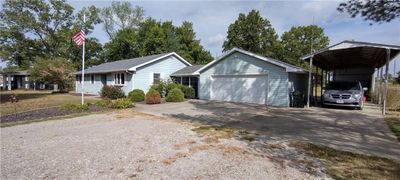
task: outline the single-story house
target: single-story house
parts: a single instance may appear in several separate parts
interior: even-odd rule
[[[291,92],[299,91],[306,95],[308,78],[308,72],[301,68],[271,58],[258,55],[236,48],[234,48],[215,60],[204,66],[187,67],[170,75],[178,82],[185,84],[190,84],[188,80],[198,82],[198,95],[199,99],[210,100],[238,102],[262,104],[273,106],[290,106]]]
[[[49,84],[42,82],[35,82],[30,80],[30,76],[28,72],[26,71],[15,71],[11,72],[2,72],[1,75],[3,77],[1,82],[3,90],[25,89],[53,89],[54,85]]]
[[[169,79],[171,74],[181,69],[191,65],[190,63],[174,52],[169,53],[147,56],[105,63],[85,69],[84,86],[84,93],[91,94],[98,94],[103,86],[106,85],[120,86],[123,91],[127,94],[134,89],[140,89],[146,92],[153,83],[163,79],[165,80]],[[81,84],[82,80],[81,76],[81,72],[77,72],[76,75],[76,83],[75,81],[76,92],[81,92]]]

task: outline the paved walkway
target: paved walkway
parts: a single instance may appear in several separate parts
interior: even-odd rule
[[[180,103],[168,103],[156,105],[137,104],[135,110],[142,112],[162,116],[169,116],[186,121],[196,122],[204,124],[223,126],[243,129],[257,131],[262,134],[274,137],[306,140],[311,142],[325,145],[343,150],[391,158],[400,159],[400,144],[394,135],[387,126],[380,114],[379,109],[370,105],[361,111],[357,110],[318,108],[316,107],[308,109],[298,108],[276,108],[256,105],[217,102],[197,100],[193,100]]]

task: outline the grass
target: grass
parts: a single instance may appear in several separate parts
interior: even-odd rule
[[[309,143],[297,142],[291,144],[294,146],[303,149],[309,155],[317,158],[321,160],[325,165],[327,169],[327,174],[336,179],[400,179],[400,161],[384,158],[353,153],[352,152],[342,151],[331,148],[324,146],[316,145]]]
[[[102,112],[88,112],[74,113],[69,115],[61,116],[52,117],[36,119],[21,121],[12,122],[4,123],[0,123],[0,127],[2,128],[14,126],[19,125],[28,124],[36,122],[40,122],[52,120],[61,120],[69,118],[73,118],[87,115],[99,113],[104,113],[104,111]]]
[[[212,126],[202,126],[194,128],[191,130],[193,131],[204,137],[206,137],[206,142],[213,143],[219,142],[219,139],[228,139],[232,137],[235,131],[234,129],[222,127]]]
[[[385,120],[388,126],[391,130],[397,137],[398,141],[400,141],[400,112],[388,111],[388,112],[385,117]]]
[[[69,94],[52,94],[51,91],[42,91],[20,90],[15,90],[13,91],[8,91],[0,92],[0,114],[2,115],[15,113],[23,112],[36,109],[59,106],[70,103],[80,103],[82,97],[78,96],[74,96]],[[16,94],[18,99],[18,103],[13,103],[9,102],[9,99],[12,94]],[[86,97],[85,102],[93,103],[100,100],[92,97]]]

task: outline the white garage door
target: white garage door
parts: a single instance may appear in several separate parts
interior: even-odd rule
[[[212,76],[211,89],[210,95],[212,100],[222,101],[239,102],[247,103],[266,104],[267,93],[268,87],[267,75],[236,75],[216,76]]]

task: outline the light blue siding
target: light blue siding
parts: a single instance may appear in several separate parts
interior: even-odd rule
[[[200,73],[199,86],[199,98],[208,100],[210,97],[211,75],[215,75],[254,74],[267,74],[267,81],[268,85],[266,101],[266,105],[277,106],[289,106],[288,76],[285,68],[266,62],[244,54],[237,52],[235,52],[221,60],[212,66]],[[251,87],[260,91],[264,91],[264,89],[256,89],[260,87],[256,83]]]
[[[147,92],[151,84],[153,84],[153,73],[161,73],[161,78],[167,80],[171,74],[187,66],[189,66],[172,55],[165,58],[136,69],[136,72],[114,72],[116,73],[125,73],[125,84],[120,86],[126,95],[131,91],[136,88],[141,89],[146,92]],[[95,74],[95,80],[94,84],[91,84],[90,74],[85,76],[84,92],[88,94],[96,94],[98,95],[100,91],[103,86],[101,79],[102,74]],[[115,85],[114,80],[114,73],[106,74],[106,85]],[[75,82],[76,92],[81,93],[81,84],[77,79]],[[132,67],[126,67],[128,69]]]
[[[170,79],[170,75],[175,72],[183,68],[188,66],[174,56],[170,56],[163,59],[147,65],[138,69],[134,75],[134,88],[143,90],[146,93],[149,89],[150,85],[154,84],[153,83],[153,73],[160,73],[161,77],[161,79],[166,80]]]

